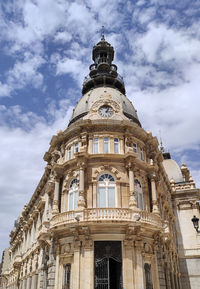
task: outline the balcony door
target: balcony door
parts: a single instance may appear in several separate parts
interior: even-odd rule
[[[116,187],[115,180],[112,175],[108,174],[104,174],[100,176],[98,180],[98,207],[101,208],[112,208],[116,207]]]
[[[94,285],[94,289],[122,289],[122,271],[121,248],[121,242],[115,241],[96,241],[94,247],[94,258],[95,268]]]

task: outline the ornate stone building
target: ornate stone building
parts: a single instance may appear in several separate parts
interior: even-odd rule
[[[199,288],[192,285],[187,270],[187,265],[199,257],[196,233],[191,223],[191,216],[199,213],[199,193],[186,167],[172,171],[173,161],[159,150],[157,138],[142,128],[135,109],[125,93],[124,81],[117,71],[117,66],[112,64],[115,49],[103,38],[93,49],[92,57],[94,62],[90,67],[90,72],[83,84],[82,97],[75,108],[68,126],[65,131],[60,131],[51,139],[49,151],[43,156],[48,165],[29,203],[25,206],[10,235],[10,247],[4,251],[1,278],[1,288],[20,289],[148,289],[164,289]],[[189,239],[185,223],[191,228],[190,232],[193,240]],[[181,287],[181,280],[189,285]],[[180,180],[176,178],[177,170],[180,174]],[[186,210],[189,217],[186,222]]]

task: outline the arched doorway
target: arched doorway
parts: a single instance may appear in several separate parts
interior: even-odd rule
[[[96,289],[122,289],[122,270],[121,247],[121,242],[117,241],[97,241],[94,245],[94,266],[95,264],[94,287]]]

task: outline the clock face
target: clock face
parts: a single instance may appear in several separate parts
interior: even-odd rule
[[[102,117],[106,117],[107,118],[112,116],[113,112],[113,111],[112,107],[107,105],[104,105],[99,108],[99,113]]]

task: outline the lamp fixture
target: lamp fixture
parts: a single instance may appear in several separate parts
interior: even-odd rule
[[[199,227],[199,218],[198,218],[194,215],[192,219],[191,220],[193,224],[195,229],[196,229],[197,233],[200,233],[199,229],[198,231]]]

